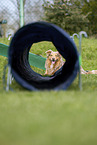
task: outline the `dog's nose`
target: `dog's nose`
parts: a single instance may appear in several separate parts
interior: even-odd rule
[[[52,58],[52,61],[55,61],[55,58]]]

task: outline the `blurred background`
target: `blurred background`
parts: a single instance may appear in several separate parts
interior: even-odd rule
[[[13,34],[22,26],[32,22],[39,21],[45,21],[53,23],[59,26],[69,33],[71,35],[74,33],[78,33],[81,31],[86,31],[89,36],[93,36],[97,37],[97,1],[95,0],[47,0],[49,1],[45,0],[0,0],[0,37],[8,37],[9,34]]]

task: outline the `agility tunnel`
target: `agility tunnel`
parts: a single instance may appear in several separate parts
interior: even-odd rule
[[[66,90],[71,84],[77,75],[77,74],[79,70],[79,55],[75,44],[68,34],[62,29],[59,27],[53,24],[45,22],[35,22],[24,26],[17,31],[11,41],[8,51],[8,64],[11,69],[11,72],[15,80],[23,87],[29,90]],[[42,41],[49,41],[53,43],[53,44],[59,52],[66,60],[66,61],[62,68],[57,71],[54,75],[45,77],[39,74],[32,70],[32,69],[29,62],[29,57],[30,53],[29,52],[32,45],[33,47],[33,43],[37,43]]]

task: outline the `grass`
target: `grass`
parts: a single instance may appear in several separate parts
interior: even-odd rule
[[[96,145],[97,143],[97,103],[97,75],[82,75],[83,91],[79,91],[78,84],[78,76],[73,83],[68,89],[67,91],[48,91],[30,92],[25,90],[14,81],[11,87],[14,89],[13,91],[5,92],[2,85],[2,80],[3,70],[4,66],[7,62],[6,58],[0,56],[0,145],[92,145],[90,144]],[[97,40],[92,38],[92,39],[88,38],[88,39],[82,38],[82,65],[85,70],[97,69]],[[39,54],[46,57],[45,52],[46,50],[51,49],[55,50],[54,46],[48,42],[42,42],[32,46],[31,51],[32,53]],[[7,40],[2,38],[0,42],[8,45],[9,43]],[[76,40],[76,44],[78,47],[78,40]]]

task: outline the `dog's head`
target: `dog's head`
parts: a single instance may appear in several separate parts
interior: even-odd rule
[[[59,52],[58,51],[56,52],[51,51],[53,50],[48,50],[47,52],[46,50],[47,58],[52,64],[56,64],[56,62],[58,62],[61,58],[61,56]]]

